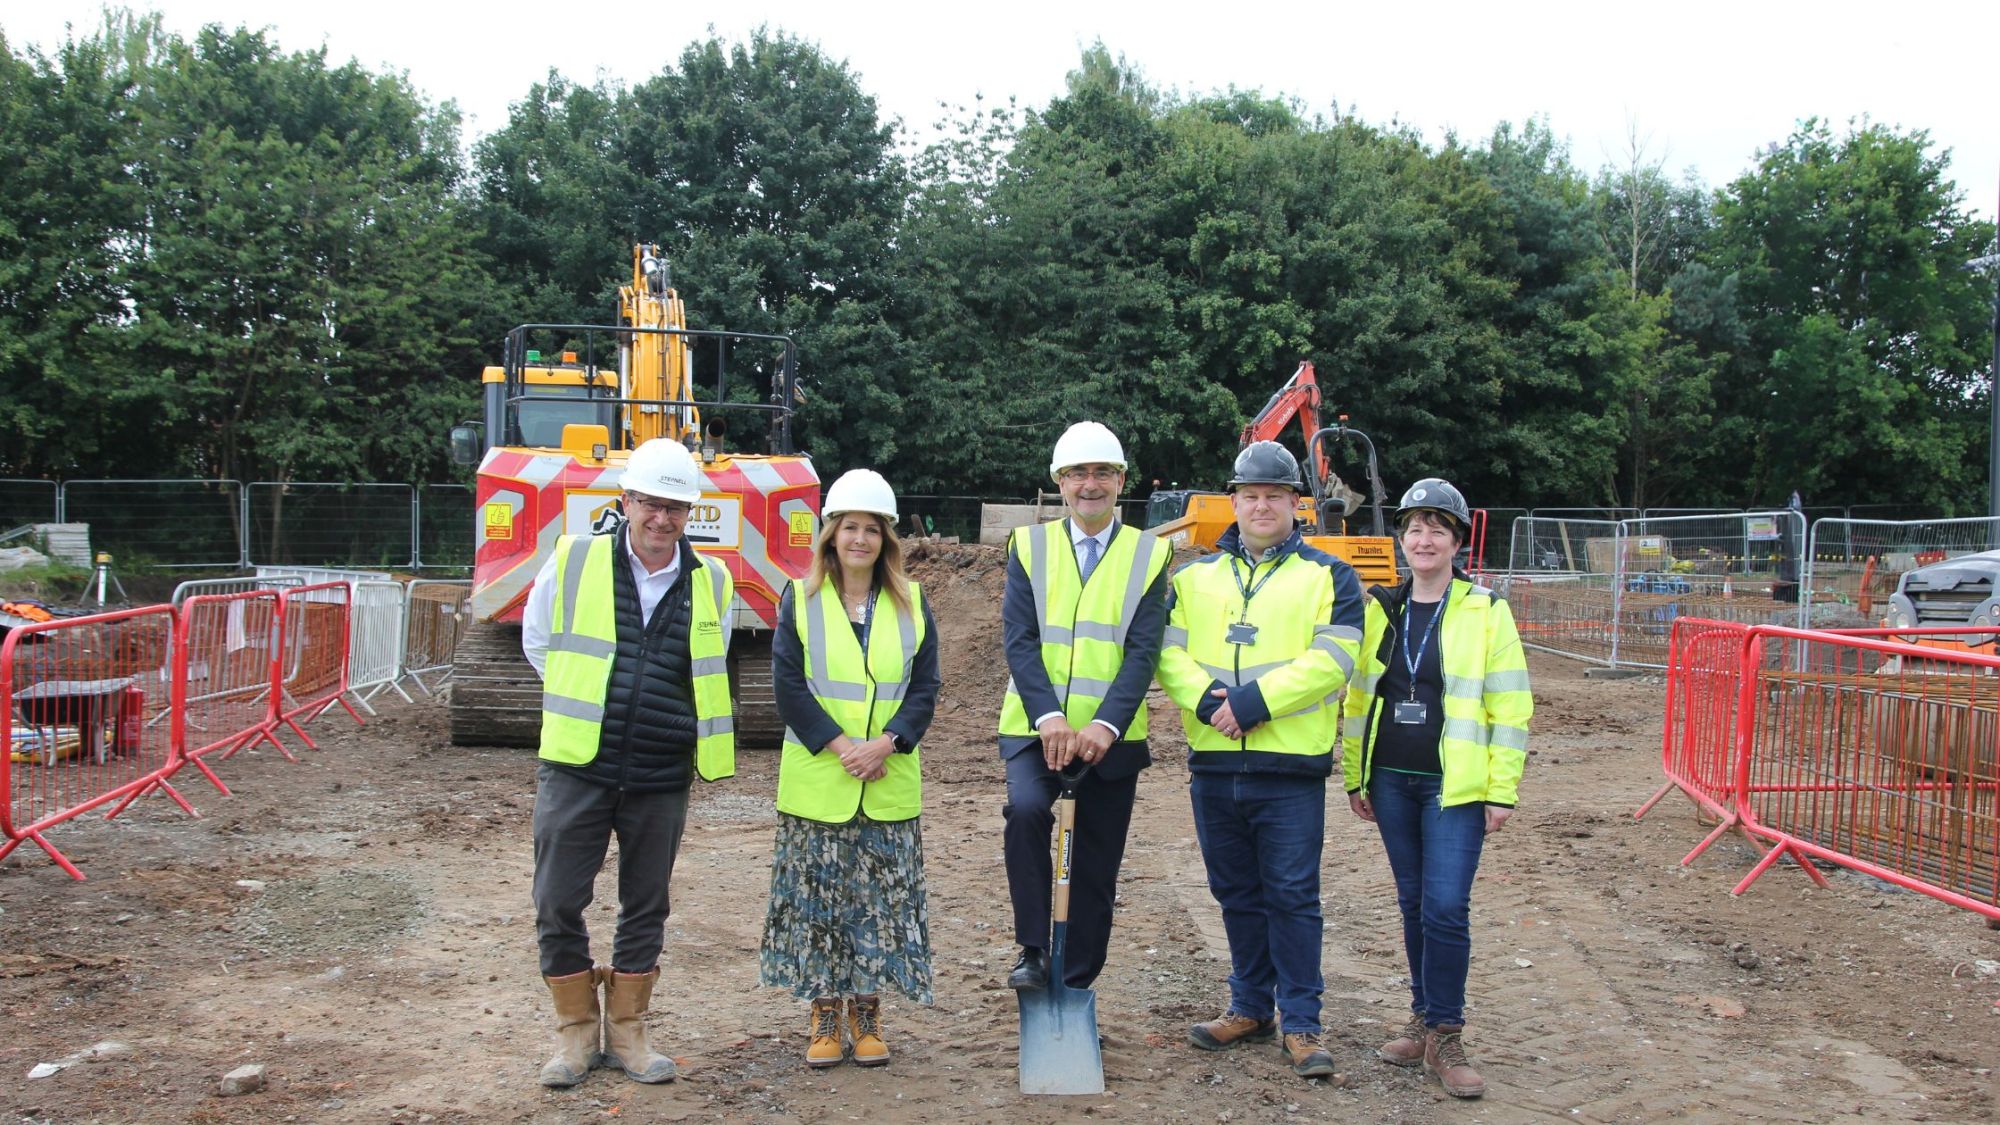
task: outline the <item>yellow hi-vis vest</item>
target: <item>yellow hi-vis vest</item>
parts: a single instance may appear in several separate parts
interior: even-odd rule
[[[545,666],[540,759],[578,766],[592,761],[598,752],[610,677],[617,645],[614,573],[617,535],[562,536],[556,546],[557,585]],[[723,620],[733,597],[733,582],[723,564],[697,554],[701,573],[685,575],[692,588],[689,644],[697,725],[695,770],[705,782],[734,775],[734,734],[727,666],[728,631]]]
[[[1488,588],[1454,578],[1437,636],[1444,679],[1444,719],[1439,751],[1443,772],[1441,806],[1480,802],[1513,807],[1524,768],[1533,701],[1525,657],[1509,606]],[[1391,621],[1378,598],[1368,598],[1360,665],[1343,704],[1343,781],[1349,793],[1365,789],[1371,773],[1369,758],[1382,711],[1376,690],[1386,667],[1378,655]]]
[[[1092,720],[1122,665],[1126,636],[1142,596],[1169,564],[1172,552],[1166,541],[1121,524],[1087,582],[1081,578],[1067,519],[1015,530],[1008,547],[1027,573],[1034,597],[1043,665],[1069,725],[1078,729]],[[1001,736],[1032,737],[1037,733],[1010,676],[998,727]],[[1142,702],[1128,727],[1117,737],[1123,742],[1147,737],[1147,706]]]
[[[847,736],[860,742],[879,737],[905,700],[914,659],[925,637],[920,585],[909,582],[910,612],[902,612],[886,590],[878,591],[872,613],[868,647],[864,653],[832,581],[823,581],[817,595],[807,595],[801,579],[793,582],[794,625],[802,642],[806,679],[816,701]],[[864,783],[847,772],[836,753],[824,748],[816,754],[808,750],[789,726],[785,731],[776,799],[778,811],[824,823],[848,823],[859,811],[875,821],[903,821],[916,817],[921,811],[920,748],[888,755],[883,779]]]
[[[1173,578],[1173,602],[1157,676],[1165,692],[1180,708],[1191,752],[1203,753],[1251,752],[1311,758],[1329,756],[1338,737],[1341,694],[1355,665],[1356,629],[1330,624],[1336,597],[1336,574],[1327,564],[1295,552],[1256,566],[1230,553],[1216,553],[1182,567]],[[1196,711],[1213,683],[1236,688],[1256,681],[1271,718],[1233,740],[1200,719]],[[1229,641],[1229,628],[1237,623],[1254,627],[1254,641],[1240,644]],[[1257,592],[1246,607],[1237,577]]]

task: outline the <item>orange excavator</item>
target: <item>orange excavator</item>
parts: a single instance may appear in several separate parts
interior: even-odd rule
[[[1349,425],[1344,414],[1330,427],[1320,426],[1321,393],[1312,361],[1304,361],[1239,434],[1239,449],[1259,440],[1277,440],[1295,418],[1299,421],[1308,454],[1302,463],[1309,491],[1299,499],[1298,517],[1310,545],[1349,562],[1365,585],[1395,585],[1398,581],[1394,540],[1386,532],[1382,508],[1385,498],[1371,439]],[[1212,550],[1235,518],[1226,492],[1175,489],[1153,491],[1147,509],[1148,533],[1167,538],[1176,547]],[[1370,493],[1367,497],[1347,486],[1332,470],[1329,445],[1347,441],[1361,445],[1365,454]],[[1372,515],[1368,535],[1349,535],[1346,521],[1366,503]]]

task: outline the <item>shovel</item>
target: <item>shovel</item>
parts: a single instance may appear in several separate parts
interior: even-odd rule
[[[1062,774],[1062,788],[1054,807],[1057,825],[1049,983],[1044,990],[1017,992],[1020,1018],[1019,1080],[1021,1094],[1071,1095],[1103,1093],[1104,1087],[1094,990],[1066,987],[1064,979],[1072,851],[1075,826],[1075,793],[1082,771],[1075,775]]]

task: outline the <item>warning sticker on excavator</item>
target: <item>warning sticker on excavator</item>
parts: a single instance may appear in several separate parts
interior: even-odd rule
[[[812,542],[813,530],[813,514],[806,510],[790,512],[788,519],[788,545],[810,547]]]
[[[490,502],[484,506],[484,537],[489,540],[506,540],[513,538],[513,525],[514,519],[512,506],[505,502]]]

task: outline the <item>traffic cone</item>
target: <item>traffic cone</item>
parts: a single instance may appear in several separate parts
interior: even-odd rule
[[[1729,599],[1733,598],[1733,590],[1729,576],[1725,573],[1721,591],[1723,599]]]

